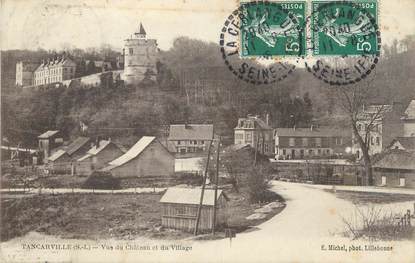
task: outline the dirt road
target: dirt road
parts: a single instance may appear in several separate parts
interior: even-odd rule
[[[371,243],[367,241],[356,241],[352,242],[340,235],[343,228],[341,216],[345,217],[351,213],[354,207],[351,202],[337,198],[334,194],[321,190],[294,183],[275,182],[272,188],[285,198],[288,206],[279,214],[270,220],[262,224],[255,230],[237,235],[230,244],[229,239],[210,241],[175,241],[137,240],[132,243],[154,246],[154,250],[145,251],[139,250],[105,250],[101,249],[78,252],[75,257],[74,252],[58,252],[51,254],[49,260],[74,260],[86,259],[91,262],[99,262],[120,260],[136,262],[275,262],[406,262],[414,262],[415,256],[415,243],[410,241],[381,242]],[[323,250],[322,245],[326,250],[329,245],[342,246],[349,250],[351,245],[363,248],[370,245],[386,247],[392,247],[392,251],[336,251]],[[19,247],[26,238],[12,240],[2,244],[2,254],[17,255],[18,259],[23,250]],[[40,242],[77,243],[86,243],[86,241],[53,239],[42,236]],[[23,259],[34,258],[46,259],[40,250],[27,251]],[[92,245],[112,244],[125,245],[125,241],[87,241]],[[413,202],[403,202],[392,205],[391,209],[401,209],[413,207]],[[163,244],[167,249],[161,250]]]

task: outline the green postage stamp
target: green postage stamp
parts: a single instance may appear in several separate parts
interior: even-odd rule
[[[376,54],[379,52],[380,38],[378,28],[378,8],[376,0],[362,0],[358,1],[312,1],[311,26],[311,39],[313,55],[355,55]]]
[[[305,55],[306,45],[306,40],[304,28],[306,13],[306,3],[299,1],[288,2],[243,2],[240,4],[241,44],[241,57],[271,56],[298,56]]]

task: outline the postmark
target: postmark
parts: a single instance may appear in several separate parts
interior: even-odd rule
[[[296,69],[296,64],[301,54],[305,54],[305,42],[304,27],[305,3],[296,1],[292,3],[288,2],[267,2],[261,1],[243,3],[227,17],[220,35],[220,50],[225,64],[232,73],[240,79],[253,84],[270,84],[284,79]],[[290,11],[295,8],[297,12]],[[303,15],[298,15],[304,12]]]
[[[377,16],[377,2],[374,0],[367,0],[365,1],[313,1],[311,16],[307,20],[311,36],[308,42],[310,45],[309,50],[313,59],[307,59],[305,63],[307,70],[319,79],[331,85],[346,85],[356,83],[366,78],[375,68],[379,60],[381,42]]]

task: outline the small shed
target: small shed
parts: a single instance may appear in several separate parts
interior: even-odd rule
[[[63,144],[63,139],[59,131],[57,130],[50,130],[38,136],[39,147],[39,151],[42,152],[46,162],[47,162],[49,156],[51,155],[52,151]]]
[[[61,174],[66,173],[70,173],[71,171],[71,159],[68,153],[61,149],[55,152],[50,156],[48,158],[47,169],[53,173],[57,173]]]
[[[162,225],[167,228],[169,228],[192,232],[195,228],[198,209],[200,203],[201,189],[199,188],[169,188],[163,196],[160,201],[162,205]],[[212,229],[213,225],[214,199],[214,189],[205,189],[199,225],[199,230],[202,232],[206,232]],[[226,210],[228,198],[222,190],[217,190],[217,203],[216,224],[217,226],[222,225],[226,222],[227,217]]]

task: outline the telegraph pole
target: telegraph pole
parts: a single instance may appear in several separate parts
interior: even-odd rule
[[[198,230],[201,212],[202,207],[203,203],[204,192],[206,183],[206,180],[208,172],[209,162],[210,158],[211,148],[213,142],[213,138],[210,142],[208,149],[208,153],[206,165],[203,179],[201,192],[200,201],[198,209],[195,227],[194,233],[195,237],[198,233]]]
[[[214,198],[214,203],[213,218],[213,222],[212,233],[214,236],[215,232],[216,223],[217,205],[217,193],[218,189],[219,171],[219,162],[220,144],[221,140],[220,136],[219,136],[217,148],[216,163],[216,174],[215,179]]]

